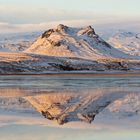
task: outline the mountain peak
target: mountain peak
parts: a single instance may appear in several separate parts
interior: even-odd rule
[[[82,28],[79,32],[78,34],[81,35],[87,35],[91,37],[95,35],[96,35],[94,28],[91,27],[93,26],[87,26],[86,28]]]
[[[60,32],[63,31],[61,32],[66,32],[67,31],[69,27],[65,25],[61,24],[60,23],[57,27],[56,31]]]
[[[59,32],[67,32],[67,31],[69,27],[62,24],[59,24],[56,29],[50,29],[46,31],[42,34],[42,38],[49,38],[47,37],[51,36],[52,33]]]

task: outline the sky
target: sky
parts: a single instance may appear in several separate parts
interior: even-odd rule
[[[74,26],[78,26],[95,23],[96,24],[110,23],[114,22],[131,21],[138,21],[140,18],[140,0],[0,0],[0,30],[4,30],[17,29],[17,28],[25,30],[25,25],[27,29],[27,30],[33,28],[33,29],[38,28],[44,28],[47,26],[54,26],[55,24],[62,23],[68,24]]]

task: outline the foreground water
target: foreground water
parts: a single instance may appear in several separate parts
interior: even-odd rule
[[[51,76],[1,76],[0,79],[0,140],[45,140],[43,139],[52,140],[72,140],[70,139],[79,140],[100,140],[104,139],[113,140],[140,140],[140,118],[139,112],[140,108],[139,104],[140,86],[140,76],[117,77],[113,76],[109,77],[87,77]],[[57,99],[54,100],[60,100],[60,102],[63,102],[62,97],[65,93],[66,96],[71,95],[73,98],[76,95],[81,97],[84,95],[89,95],[83,97],[98,97],[98,95],[103,95],[101,100],[94,100],[97,101],[88,105],[95,105],[89,108],[92,109],[95,107],[96,103],[102,103],[106,100],[112,102],[99,113],[92,124],[88,124],[83,122],[74,122],[72,121],[60,127],[56,122],[49,121],[46,119],[39,113],[40,105],[46,106],[47,102],[56,95]],[[38,104],[32,104],[31,106],[30,98],[36,99]],[[28,99],[28,103],[23,102],[20,98]],[[47,98],[49,94],[49,99]]]

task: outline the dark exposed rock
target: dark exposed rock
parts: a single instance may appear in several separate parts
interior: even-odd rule
[[[87,26],[89,27],[85,28],[85,30],[82,34],[82,35],[86,34],[91,37],[93,37],[93,35],[96,35],[95,31],[91,26]]]
[[[54,117],[50,116],[52,115],[47,111],[43,112],[45,111],[41,111],[42,115],[46,118],[50,120],[54,120]]]
[[[48,63],[51,65],[59,69],[60,70],[67,71],[71,71],[76,70],[74,68],[69,65],[65,65],[52,63]]]
[[[67,32],[68,28],[68,27],[62,24],[59,24],[57,27],[56,31],[59,32]]]
[[[59,46],[57,47],[61,46],[61,42],[59,41],[48,40],[52,46]]]
[[[56,32],[52,29],[48,29],[50,30],[46,31],[42,34],[42,38],[47,38],[54,32]]]
[[[56,119],[59,125],[62,125],[68,122],[67,117],[67,115],[63,115],[57,118]]]
[[[86,114],[80,114],[79,112],[78,117],[81,121],[83,121],[88,123],[92,123],[92,121],[94,121],[96,114],[92,113]]]

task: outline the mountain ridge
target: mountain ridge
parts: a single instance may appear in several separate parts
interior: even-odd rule
[[[127,31],[121,30],[117,32],[112,36],[108,39],[108,42],[116,48],[120,50],[121,51],[133,56],[137,56],[140,57],[140,33],[129,32]]]

